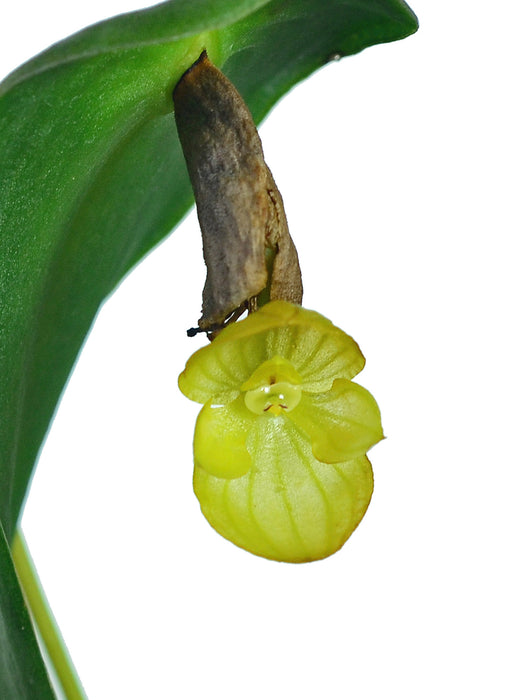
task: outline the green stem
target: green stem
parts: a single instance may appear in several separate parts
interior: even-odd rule
[[[88,700],[72,662],[71,658],[45,595],[34,564],[21,529],[19,528],[14,538],[12,548],[12,556],[27,604],[36,627],[60,684],[67,700]]]

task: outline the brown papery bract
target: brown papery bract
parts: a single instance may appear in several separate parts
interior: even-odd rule
[[[207,276],[203,292],[202,316],[198,325],[201,330],[212,332],[222,327],[230,316],[234,316],[246,308],[257,309],[257,296],[264,302],[276,298],[300,304],[302,300],[302,283],[297,253],[289,232],[282,199],[271,173],[265,162],[261,142],[251,114],[236,88],[210,61],[204,50],[198,60],[184,73],[173,93],[176,123],[196,201],[197,211],[202,233]]]

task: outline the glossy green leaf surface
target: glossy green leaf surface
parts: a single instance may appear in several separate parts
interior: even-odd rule
[[[0,524],[0,699],[9,700],[54,700],[55,696],[44,668],[37,643],[16,575],[6,538]]]
[[[125,15],[98,24],[54,46],[11,74],[0,87],[0,515],[8,539],[12,539],[37,455],[71,368],[99,307],[130,268],[171,231],[193,201],[174,123],[170,93],[180,76],[206,46],[210,56],[240,90],[257,122],[291,86],[327,62],[333,54],[350,55],[372,44],[400,39],[417,30],[417,19],[401,0],[210,0],[171,0],[146,10]]]

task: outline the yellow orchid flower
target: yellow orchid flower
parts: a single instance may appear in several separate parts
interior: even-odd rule
[[[179,379],[179,388],[188,398],[204,404],[196,423],[194,442],[194,489],[206,519],[222,536],[254,554],[279,561],[302,562],[326,558],[343,545],[363,517],[373,492],[373,474],[366,452],[383,437],[379,409],[369,391],[350,380],[363,368],[365,360],[356,342],[322,315],[285,301],[272,301],[243,320],[228,326],[209,344],[192,355]]]

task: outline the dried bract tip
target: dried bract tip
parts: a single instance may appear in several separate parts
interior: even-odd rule
[[[202,318],[198,321],[200,329],[213,332],[224,325],[227,318],[246,305],[253,309],[253,298],[265,293],[268,299],[282,299],[296,303],[302,301],[302,285],[297,253],[289,234],[282,199],[264,159],[261,142],[250,112],[235,87],[209,60],[205,51],[184,74],[176,86],[173,95],[177,127],[195,197],[202,234],[207,276],[203,294]]]

